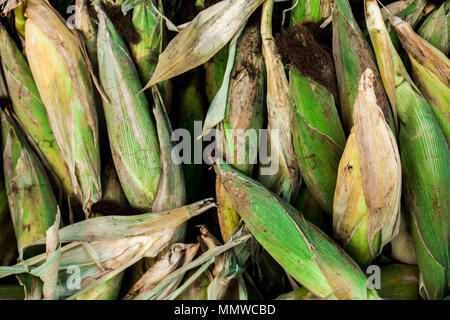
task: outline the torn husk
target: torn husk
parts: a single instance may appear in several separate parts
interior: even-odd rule
[[[411,63],[413,78],[418,87],[428,102],[433,112],[436,117],[449,145],[450,141],[450,61],[444,54],[414,32],[411,25],[397,17],[392,17],[391,22],[405,51],[408,53]]]
[[[273,0],[267,0],[263,6],[261,24],[261,34],[263,46],[263,53],[267,75],[267,94],[266,98],[268,119],[268,140],[259,142],[266,144],[271,153],[270,160],[275,160],[268,163],[264,163],[260,166],[259,173],[259,179],[264,185],[289,202],[294,201],[297,195],[301,180],[298,168],[297,161],[293,145],[292,128],[292,115],[289,98],[289,85],[281,58],[275,43],[272,33],[272,28]]]
[[[56,143],[70,174],[71,182],[75,194],[87,216],[90,212],[90,206],[101,199],[100,158],[97,115],[92,83],[79,40],[68,28],[57,12],[42,0],[30,0],[26,3],[25,46],[25,50],[31,70],[43,103],[47,111],[48,119],[54,135]]]
[[[354,125],[340,163],[333,207],[333,227],[335,236],[351,256],[362,266],[367,266],[398,233],[400,218],[401,170],[400,157],[395,138],[390,128],[386,123],[375,92],[375,77],[371,69],[367,69],[363,74],[359,83],[353,111]]]

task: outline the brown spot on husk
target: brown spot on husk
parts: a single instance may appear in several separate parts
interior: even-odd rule
[[[337,83],[335,75],[335,69],[333,57],[330,48],[325,44],[329,41],[326,34],[316,23],[306,22],[308,23],[299,24],[292,28],[276,35],[276,43],[283,58],[287,60],[306,76],[311,78],[329,89],[337,102],[338,96]]]
[[[105,215],[105,216],[112,215],[128,215],[136,213],[138,213],[130,207],[128,206],[124,206],[115,201],[109,200],[103,200],[96,203],[95,203],[91,206],[91,210],[93,213]]]
[[[140,35],[135,29],[132,23],[132,11],[130,11],[125,15],[123,15],[120,5],[116,7],[108,7],[106,10],[108,16],[116,28],[117,31],[120,35],[126,42],[130,44],[134,44],[139,43],[140,39]]]

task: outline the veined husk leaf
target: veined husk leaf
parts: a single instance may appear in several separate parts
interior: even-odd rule
[[[399,152],[394,135],[386,122],[382,110],[379,105],[376,93],[375,76],[371,69],[366,69],[361,78],[358,85],[358,90],[353,111],[354,125],[339,165],[338,176],[333,207],[333,224],[334,234],[342,245],[361,266],[367,266],[398,233],[400,220],[401,174],[401,166]]]
[[[391,40],[393,45],[396,50],[400,49],[400,43],[392,26],[390,23],[389,18],[391,16],[397,16],[408,21],[414,28],[422,18],[424,14],[427,3],[427,0],[398,0],[382,8],[381,9],[382,16],[384,21]]]
[[[340,100],[340,105],[344,122],[349,132],[354,124],[353,117],[353,108],[358,90],[358,83],[364,71],[369,68],[373,71],[375,79],[375,91],[377,98],[377,102],[383,113],[387,122],[395,133],[394,121],[398,120],[395,108],[392,113],[376,64],[375,59],[371,50],[354,17],[348,0],[335,0],[333,12],[333,53],[336,69],[336,74],[338,83]]]
[[[28,18],[25,25],[25,51],[35,81],[43,103],[46,109],[49,122],[53,132],[57,146],[69,171],[72,185],[75,195],[82,205],[87,216],[90,212],[90,206],[101,199],[100,157],[97,115],[92,85],[79,40],[68,28],[57,12],[42,0],[31,0],[26,2],[26,14]]]
[[[449,259],[448,244],[449,240],[450,202],[447,197],[450,189],[450,156],[447,143],[437,120],[433,114],[429,105],[411,80],[404,67],[400,58],[391,43],[378,6],[375,0],[366,0],[366,19],[368,28],[375,50],[379,67],[385,71],[381,73],[385,87],[392,88],[396,100],[399,119],[399,142],[403,175],[403,193],[406,210],[411,215],[412,233],[419,267],[421,274],[421,295],[429,299],[439,299],[446,296],[449,276]],[[387,45],[383,51],[379,51],[380,41]],[[387,69],[386,61],[392,62]]]
[[[331,16],[334,5],[335,0],[291,0],[294,7],[291,13],[291,18],[290,25],[293,26],[300,23],[309,22],[320,23],[322,20],[327,19]]]
[[[289,204],[269,191],[261,184],[245,176],[226,164],[216,164],[216,172],[225,188],[235,208],[244,221],[246,225],[258,241],[268,252],[290,275],[318,297],[330,299],[377,299],[378,296],[374,290],[367,288],[366,276],[359,267],[344,251],[319,229],[307,221]]]
[[[440,7],[432,12],[426,19],[420,27],[417,32],[419,35],[445,54],[448,55],[450,52],[450,1],[446,0]]]
[[[409,24],[397,17],[392,17],[391,23],[396,31],[402,45],[410,57],[413,75],[413,79],[427,100],[433,112],[436,117],[445,136],[448,144],[450,143],[450,61],[444,54],[422,38],[416,34]]]
[[[396,260],[403,263],[413,265],[417,265],[417,258],[415,253],[413,240],[411,232],[411,228],[410,217],[401,209],[401,216],[398,236],[392,240],[391,245],[391,257]]]
[[[130,266],[145,257],[155,257],[167,244],[171,240],[174,230],[178,229],[185,221],[213,207],[212,200],[208,199],[192,205],[176,209],[168,212],[154,213],[132,216],[110,216],[90,219],[64,228],[59,231],[60,243],[71,242],[61,249],[56,298],[63,299],[75,299],[102,283],[114,277]],[[12,267],[0,267],[0,278],[13,274],[33,273],[47,260],[44,254],[26,260]],[[81,281],[79,289],[67,284],[74,284],[73,272],[79,271]],[[34,244],[45,243],[45,239],[34,242]]]
[[[117,173],[123,189],[131,206],[144,211],[151,210],[158,188],[161,172],[160,150],[157,133],[150,112],[149,106],[144,94],[137,94],[141,88],[139,77],[125,44],[104,12],[98,7],[99,28],[98,33],[98,56],[100,79],[109,100],[108,102],[104,101],[104,108],[111,151]]]
[[[124,298],[124,300],[141,300],[141,297],[158,285],[163,279],[176,270],[192,261],[199,248],[199,244],[183,244],[179,243],[173,245],[162,257],[161,259],[154,263],[131,289]],[[183,278],[184,274],[180,274],[177,280],[171,283],[156,299],[160,300],[165,298],[175,290]]]
[[[389,300],[420,300],[419,289],[419,269],[415,266],[403,264],[390,264],[382,267],[381,270],[380,289],[378,291],[379,295],[384,299]]]
[[[50,126],[44,105],[43,105],[29,66],[25,58],[22,53],[8,34],[5,28],[0,23],[0,48],[2,59],[2,64],[6,82],[9,88],[13,109],[15,114],[23,127],[34,142],[59,180],[66,194],[73,195],[74,191],[72,185],[69,171],[59,152],[52,130]]]
[[[287,79],[282,61],[273,37],[272,30],[273,0],[269,0],[264,3],[262,12],[261,29],[262,45],[267,75],[267,94],[266,98],[268,119],[268,136],[267,141],[262,141],[259,143],[267,143],[267,149],[272,153],[271,158],[274,159],[277,165],[275,172],[267,173],[266,170],[273,171],[266,167],[268,166],[274,167],[275,163],[263,164],[260,166],[259,179],[265,186],[289,202],[295,200],[301,183],[301,179],[298,168],[297,161],[293,145],[292,126],[292,119],[293,115],[290,107],[289,94],[289,83]]]
[[[228,43],[249,17],[265,0],[224,0],[200,12],[168,45],[162,54],[160,55],[158,64],[152,77],[144,88],[146,89],[158,83],[181,74],[194,68],[206,62]]]
[[[3,156],[3,165],[6,189],[10,211],[17,241],[17,246],[20,256],[22,256],[24,248],[33,242],[45,236],[46,231],[54,222],[57,211],[57,202],[45,170],[40,161],[25,139],[19,131],[16,125],[8,114],[1,111]]]
[[[245,28],[237,43],[237,49],[233,71],[231,75],[223,121],[217,125],[217,140],[221,155],[236,168],[251,177],[254,166],[257,162],[259,133],[263,126],[265,103],[265,79],[264,64],[261,49],[261,37],[259,31],[258,24],[253,23],[256,19],[245,27]],[[227,241],[239,222],[239,218],[225,194],[220,182],[216,180],[216,196],[218,204],[218,216],[223,240]]]

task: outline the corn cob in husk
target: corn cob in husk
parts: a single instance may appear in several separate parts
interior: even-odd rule
[[[257,160],[259,133],[264,121],[265,93],[265,81],[264,64],[261,49],[261,40],[258,26],[253,23],[246,26],[237,43],[237,51],[227,97],[224,118],[218,126],[218,145],[225,159],[237,169],[247,175],[251,176]],[[239,218],[225,194],[220,182],[216,179],[216,196],[218,203],[218,215],[223,241],[227,242],[239,222]]]
[[[419,270],[416,266],[400,264],[392,264],[381,267],[380,289],[378,291],[379,295],[384,299],[389,300],[420,300],[419,289]]]
[[[49,122],[53,132],[57,146],[69,171],[72,187],[76,197],[82,205],[87,216],[90,212],[90,206],[101,199],[100,158],[97,116],[92,84],[82,51],[79,40],[66,26],[56,11],[45,2],[41,0],[29,0],[26,5],[25,44],[25,50],[31,70],[43,103],[46,109]]]
[[[289,83],[287,79],[281,57],[275,44],[272,32],[273,6],[274,6],[273,0],[269,0],[264,3],[262,11],[261,26],[262,45],[267,75],[267,94],[266,98],[268,121],[268,136],[267,141],[260,141],[267,145],[271,153],[271,159],[275,159],[277,167],[273,169],[274,163],[264,164],[260,165],[259,176],[259,180],[268,188],[289,202],[293,202],[296,198],[301,182],[300,176],[296,160],[295,152],[293,146],[292,119],[292,113],[289,101]]]
[[[378,104],[376,92],[375,77],[371,69],[367,69],[363,74],[359,83],[353,111],[354,124],[340,163],[333,207],[333,227],[335,236],[350,255],[363,267],[367,266],[398,233],[400,218],[401,173],[400,157],[395,138],[386,122],[382,110]]]
[[[448,56],[450,52],[450,1],[446,0],[440,7],[432,12],[421,25],[417,32],[420,36],[429,42],[438,49]]]
[[[434,114],[438,121],[449,145],[450,143],[450,60],[440,51],[416,34],[408,23],[396,17],[391,20],[394,28],[402,44],[409,56],[411,63],[413,78],[418,87],[428,102]]]
[[[6,190],[8,198],[9,207],[16,236],[18,249],[21,256],[25,247],[37,240],[45,236],[47,230],[54,222],[57,211],[57,202],[50,183],[44,168],[36,155],[18,129],[9,115],[2,111],[1,117],[2,121],[3,162]]]
[[[71,182],[70,174],[65,162],[60,154],[51,128],[48,119],[44,105],[42,104],[40,96],[27,62],[19,49],[7,33],[6,29],[0,24],[0,47],[2,58],[2,63],[6,81],[11,93],[10,95],[14,112],[23,127],[34,142],[44,157],[50,167],[59,180],[66,194],[73,195],[74,191]]]
[[[396,115],[395,110],[393,116],[376,64],[374,56],[354,17],[348,0],[335,0],[332,18],[333,20],[333,53],[336,69],[336,74],[338,83],[340,100],[340,107],[342,112],[343,120],[348,131],[350,131],[354,123],[353,118],[353,108],[358,90],[358,83],[364,71],[369,67],[374,74],[375,79],[374,83],[378,106],[382,109],[386,121],[394,132],[396,132],[394,122]]]
[[[382,77],[384,85],[390,99],[391,105],[396,105],[399,118],[399,142],[403,176],[403,192],[406,211],[410,213],[411,217],[413,239],[421,276],[421,295],[429,299],[439,299],[446,296],[449,276],[449,256],[448,248],[450,203],[448,199],[448,190],[450,190],[450,158],[447,141],[430,107],[410,78],[390,40],[378,6],[375,0],[366,0],[365,6],[366,20]]]
[[[217,164],[216,172],[225,188],[236,210],[255,237],[268,252],[287,272],[315,295],[322,298],[333,299],[378,299],[377,293],[372,289],[367,288],[366,277],[357,264],[337,245],[319,229],[307,221],[290,205],[280,198],[270,192],[259,183],[247,177],[225,164]]]
[[[131,206],[144,211],[151,210],[157,191],[161,174],[161,165],[157,133],[150,112],[148,102],[143,94],[137,94],[141,88],[139,77],[126,47],[112,24],[103,11],[99,8],[98,15],[99,19],[98,40],[98,56],[100,79],[110,102],[104,102],[104,108],[111,150],[116,170],[123,189]]]
[[[415,253],[413,239],[412,239],[410,218],[402,209],[401,212],[399,232],[397,236],[391,243],[391,257],[396,260],[403,263],[413,265],[417,265],[417,258]]]

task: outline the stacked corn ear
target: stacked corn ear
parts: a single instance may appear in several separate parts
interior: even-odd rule
[[[411,229],[410,217],[401,209],[401,218],[400,223],[399,232],[397,236],[391,243],[391,257],[396,260],[403,263],[413,265],[417,265],[417,258],[415,253],[413,240],[412,236]]]
[[[394,135],[385,120],[384,114],[378,103],[376,92],[375,76],[371,69],[367,69],[363,74],[358,85],[358,90],[353,111],[354,124],[340,162],[333,206],[333,227],[335,236],[346,251],[363,267],[369,265],[376,256],[380,253],[384,246],[397,236],[400,222],[401,168],[399,152]]]
[[[290,24],[293,25],[306,22],[311,22],[318,23],[325,19],[331,17],[334,5],[335,0],[306,0],[302,1],[292,0],[293,9],[291,15],[291,19]]]
[[[389,18],[391,15],[397,16],[407,21],[414,27],[419,23],[424,15],[427,2],[426,0],[399,0],[385,6],[381,10],[382,16],[384,21],[393,45],[397,51],[400,47],[400,43],[392,26],[390,23]]]
[[[419,270],[416,266],[403,264],[389,264],[381,267],[381,272],[380,287],[378,290],[379,295],[384,299],[389,300],[420,300],[419,289]]]
[[[5,76],[6,82],[11,93],[10,95],[14,112],[18,120],[44,157],[49,166],[59,180],[66,194],[71,195],[75,194],[71,182],[71,177],[68,168],[61,155],[56,144],[55,137],[49,123],[45,107],[42,102],[28,64],[21,52],[7,32],[4,27],[0,24],[0,49],[2,57],[2,64]]]
[[[315,295],[320,298],[333,299],[379,299],[378,294],[372,289],[368,289],[366,276],[355,262],[336,244],[318,228],[304,219],[291,205],[269,191],[261,184],[245,176],[226,164],[217,164],[216,172],[225,188],[235,208],[244,221],[246,225],[258,241],[279,264],[295,279]]]
[[[411,80],[391,42],[379,8],[375,0],[366,0],[365,4],[366,22],[374,48],[385,88],[390,99],[391,105],[396,106],[399,119],[399,142],[403,176],[403,198],[406,205],[406,212],[410,212],[414,245],[421,276],[420,288],[422,296],[429,299],[440,299],[447,295],[449,275],[449,253],[448,248],[450,203],[448,199],[448,190],[450,190],[450,155],[445,137],[428,103]]]
[[[261,49],[261,40],[258,25],[248,24],[237,41],[237,51],[227,97],[224,119],[218,126],[218,145],[224,158],[237,169],[250,177],[257,160],[259,133],[264,121],[265,93],[265,79],[264,64]],[[216,184],[216,196],[218,203],[218,215],[223,241],[227,242],[240,220],[226,195],[225,191],[217,179]]]
[[[26,14],[27,18],[25,26],[25,52],[40,95],[47,112],[49,122],[55,138],[56,143],[70,174],[71,184],[75,195],[82,205],[87,216],[90,212],[90,206],[101,199],[100,156],[97,116],[92,84],[79,39],[71,32],[55,10],[48,3],[41,0],[32,0],[26,2]]]
[[[1,112],[2,125],[3,164],[5,179],[6,191],[11,215],[17,241],[17,246],[21,256],[25,247],[35,241],[45,237],[47,229],[54,223],[57,210],[57,202],[45,170],[37,156],[28,144],[26,140],[10,116],[6,112]]]
[[[417,86],[428,102],[434,114],[438,121],[447,141],[448,146],[450,143],[450,60],[439,50],[434,47],[425,40],[416,34],[408,23],[394,16],[391,20],[399,38],[410,59],[414,81]]]
[[[295,152],[293,148],[292,115],[289,99],[289,83],[287,79],[282,61],[274,40],[272,32],[273,0],[268,0],[263,5],[261,23],[262,49],[264,58],[267,76],[267,93],[266,98],[268,122],[268,134],[267,141],[259,142],[265,144],[270,152],[270,162],[261,164],[259,174],[259,180],[268,188],[289,202],[295,201],[301,182],[301,180],[296,160]]]
[[[98,32],[98,53],[99,71],[101,83],[110,101],[104,103],[104,108],[111,151],[117,173],[125,194],[131,206],[142,211],[151,210],[158,188],[161,172],[160,150],[157,133],[150,113],[150,109],[144,94],[137,94],[142,87],[137,72],[127,48],[109,19],[102,10],[98,8],[99,27]]]
[[[307,65],[297,66],[303,70],[299,70],[295,65],[290,72],[290,102],[293,114],[293,142],[301,175],[310,193],[324,211],[331,215],[333,210],[333,199],[339,162],[345,145],[345,135],[336,107],[336,96],[333,92],[331,83],[334,83],[334,68],[331,55],[323,49],[319,52],[311,53],[311,62]],[[301,32],[295,32],[293,40],[306,51],[308,43],[316,47],[320,45],[315,42],[313,35],[309,34],[306,26],[301,25],[293,29]],[[331,82],[326,84],[324,79],[314,78],[306,68],[317,70]]]
[[[448,56],[450,52],[450,1],[447,0],[437,9],[432,12],[426,19],[420,27],[417,32],[420,36],[429,42],[435,47],[441,51]]]
[[[367,68],[371,69],[375,77],[374,83],[378,106],[382,109],[386,121],[395,133],[394,119],[396,120],[395,109],[393,117],[376,64],[374,56],[354,17],[348,0],[335,0],[332,18],[333,24],[333,53],[339,90],[340,102],[340,106],[344,123],[349,132],[354,124],[353,117],[353,108],[358,90],[357,84],[363,73]]]

